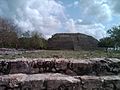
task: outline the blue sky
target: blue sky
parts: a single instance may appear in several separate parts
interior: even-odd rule
[[[37,31],[42,32],[48,39],[52,35],[56,33],[64,32],[71,33],[82,33],[93,36],[94,37],[98,39],[107,36],[106,31],[110,28],[116,25],[120,25],[120,0],[0,0],[0,16],[3,17],[9,18],[14,20],[17,25],[21,27],[23,31],[28,31],[26,30],[33,31]]]
[[[66,8],[66,13],[68,13],[69,14],[71,18],[78,19],[80,18],[80,12],[81,14],[78,4],[79,6],[79,1],[77,0],[60,0]],[[76,3],[78,5],[73,5]]]

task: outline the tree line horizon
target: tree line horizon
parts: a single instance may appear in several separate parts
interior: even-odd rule
[[[29,30],[24,32],[21,30],[21,26],[20,28],[17,24],[15,24],[13,20],[8,19],[0,17],[0,48],[12,48],[21,49],[19,48],[24,49],[47,49],[47,41],[41,32],[35,31],[29,31]],[[120,47],[120,26],[115,26],[110,29],[106,31],[109,35],[110,36],[106,37],[99,39],[98,47],[105,48],[111,48]]]

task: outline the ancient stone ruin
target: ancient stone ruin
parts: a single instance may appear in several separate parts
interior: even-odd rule
[[[38,58],[34,59],[20,58],[21,59],[7,60],[0,60],[0,90],[120,90],[120,59],[110,58],[97,58],[81,60],[69,59],[59,58],[61,59],[51,58]]]
[[[48,47],[49,49],[53,49],[68,50],[92,50],[97,49],[98,40],[92,37],[93,36],[84,35],[86,34],[76,33],[59,33],[54,35],[53,34],[52,39],[51,37],[48,41]]]

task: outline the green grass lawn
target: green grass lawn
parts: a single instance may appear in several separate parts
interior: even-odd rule
[[[83,58],[87,59],[85,58],[98,58],[105,57],[116,58],[120,58],[120,52],[110,52],[108,53],[104,51],[97,51],[99,50],[93,51],[75,51],[61,50],[37,50],[35,51],[24,51],[20,54],[15,54],[13,55],[9,54],[11,55],[7,54],[8,55],[4,54],[6,55],[0,55],[0,58],[3,59],[7,59],[22,58],[22,57],[29,58],[51,58],[55,57],[64,58],[74,58],[76,59]]]

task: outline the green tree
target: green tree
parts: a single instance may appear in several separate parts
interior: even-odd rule
[[[114,39],[115,45],[116,46],[120,46],[120,26],[117,26],[113,27],[106,32],[110,35],[110,37]]]
[[[46,42],[44,41],[46,41],[43,37],[41,33],[37,32],[32,32],[30,43],[31,48],[36,49],[42,49],[46,48]]]
[[[30,38],[24,37],[20,37],[19,40],[19,48],[28,49],[30,49]]]
[[[27,31],[23,33],[22,32],[20,28],[13,22],[11,21],[13,20],[10,20],[3,18],[0,17],[0,49],[1,47],[4,48],[17,48],[32,49],[46,49],[47,45],[47,43],[42,34],[38,32],[33,31],[35,32],[33,32]]]
[[[19,48],[30,49],[46,49],[47,47],[47,41],[46,41],[41,33],[35,31],[33,32],[26,31],[28,32],[23,33],[23,37],[19,38]]]
[[[0,47],[11,48],[17,48],[18,38],[16,31],[15,33],[16,29],[16,25],[10,21],[6,19],[2,18],[0,18]]]
[[[107,48],[106,49],[111,47],[114,48],[114,43],[115,43],[113,38],[109,37],[105,37],[105,38],[100,39],[98,44],[100,48],[101,47]]]
[[[28,38],[32,35],[29,34],[32,33],[28,30],[29,31],[24,31],[26,32],[22,33],[21,37],[25,37]]]

